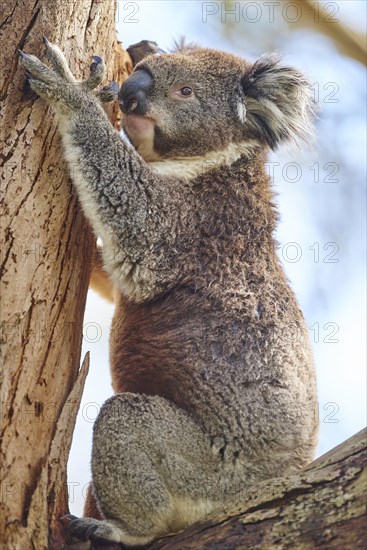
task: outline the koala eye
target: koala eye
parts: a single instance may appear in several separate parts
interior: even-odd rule
[[[179,93],[183,96],[185,96],[187,97],[192,95],[193,93],[193,91],[191,87],[187,86],[183,86],[183,87],[179,89]]]
[[[194,97],[194,92],[192,87],[190,86],[184,85],[186,86],[182,86],[171,92],[171,96],[176,99],[184,100],[185,99]]]
[[[195,95],[193,87],[186,85],[185,85],[178,88],[171,90],[170,95],[173,99],[179,100],[183,101],[187,99],[194,99]]]

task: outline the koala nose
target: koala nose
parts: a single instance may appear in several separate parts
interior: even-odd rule
[[[122,111],[126,114],[131,114],[144,115],[148,110],[149,103],[146,94],[151,87],[153,82],[153,77],[146,71],[142,69],[133,73],[122,85],[119,92],[119,104]]]

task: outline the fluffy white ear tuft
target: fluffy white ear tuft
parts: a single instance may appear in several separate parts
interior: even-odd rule
[[[247,113],[246,118],[246,123],[249,127],[260,139],[265,140],[273,150],[281,142],[292,140],[297,142],[299,138],[307,141],[312,136],[313,120],[315,116],[316,105],[310,83],[299,71],[291,67],[281,65],[279,57],[275,54],[268,54],[261,57],[241,80],[242,88],[245,95],[244,99]]]

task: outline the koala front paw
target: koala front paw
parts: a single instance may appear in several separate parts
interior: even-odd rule
[[[94,90],[103,80],[105,76],[106,67],[102,59],[98,56],[92,56],[93,62],[90,67],[90,77],[82,82],[77,82],[70,70],[64,55],[58,46],[52,43],[45,37],[42,38],[46,47],[46,55],[52,66],[52,69],[43,63],[35,56],[19,51],[20,58],[28,77],[31,88],[39,95],[61,111],[71,111],[79,109],[87,99],[86,95],[89,90]],[[95,95],[102,101],[111,101],[116,98],[118,91],[118,86],[113,81],[110,85],[105,87]],[[92,95],[89,97],[96,97]]]
[[[61,59],[60,55],[64,58],[59,50],[55,56],[55,50],[48,56],[55,70],[53,70],[39,60],[36,56],[19,51],[21,61],[26,71],[30,86],[37,94],[58,109],[62,111],[77,110],[82,104],[82,98],[77,86],[75,84],[75,80],[70,71],[65,60]]]

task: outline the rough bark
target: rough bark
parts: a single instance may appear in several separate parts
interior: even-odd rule
[[[248,550],[354,550],[365,549],[367,540],[366,503],[367,499],[366,488],[367,479],[366,464],[367,450],[366,431],[363,430],[312,463],[297,475],[284,478],[279,478],[250,487],[247,491],[236,498],[236,504],[227,507],[223,512],[214,514],[201,524],[197,524],[174,536],[157,541],[149,546],[149,550]]]
[[[108,78],[121,82],[132,64],[117,43],[114,18],[115,0],[26,0],[22,1],[6,0],[2,4],[0,28],[1,36],[0,98],[1,102],[1,163],[2,167],[1,212],[2,245],[1,256],[1,326],[2,360],[1,400],[2,418],[0,533],[1,547],[15,549],[61,548],[63,544],[62,530],[58,519],[67,509],[66,464],[80,398],[88,368],[87,361],[79,372],[83,316],[90,272],[90,262],[94,246],[94,238],[78,206],[63,159],[56,121],[51,109],[26,87],[24,72],[18,65],[18,48],[44,57],[42,35],[59,44],[66,54],[76,77],[84,78],[91,54],[99,54],[106,60],[109,71]],[[116,120],[117,111],[110,108],[110,115]]]

